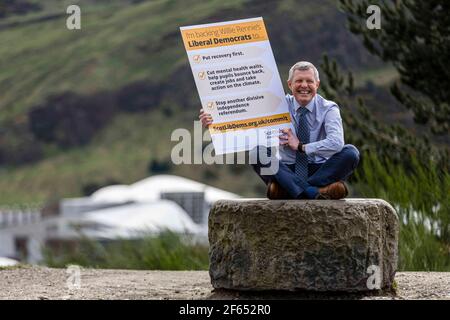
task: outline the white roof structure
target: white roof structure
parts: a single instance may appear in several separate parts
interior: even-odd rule
[[[88,236],[110,239],[117,238],[132,238],[140,236],[144,234],[151,234],[166,230],[179,233],[197,234],[203,231],[201,227],[194,223],[187,213],[179,206],[172,201],[166,200],[158,200],[157,202],[149,203],[134,203],[117,207],[106,208],[85,213],[80,221],[82,228],[82,232]]]
[[[18,261],[9,258],[1,257],[0,258],[0,267],[6,267],[13,266],[18,264]]]
[[[129,201],[132,197],[132,191],[129,185],[110,185],[102,188],[98,190],[91,195],[91,199],[95,201],[102,202],[120,202],[120,203]]]
[[[185,178],[172,175],[157,175],[142,180],[130,185],[113,185],[102,188],[93,193],[91,197],[93,201],[114,203],[115,202],[125,202],[129,201],[140,202],[148,202],[160,200],[160,194],[164,192],[205,192],[205,202],[211,203],[221,199],[232,199],[239,198],[238,195]]]

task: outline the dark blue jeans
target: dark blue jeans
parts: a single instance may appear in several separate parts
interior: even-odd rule
[[[271,180],[276,180],[286,191],[293,198],[305,198],[314,199],[318,193],[318,188],[338,181],[345,180],[353,173],[359,162],[359,152],[357,148],[350,144],[346,144],[340,152],[336,153],[325,162],[320,164],[308,164],[308,180],[304,181],[294,173],[295,168],[295,164],[285,164],[279,161],[279,168],[277,172],[273,174],[265,175],[261,175],[261,168],[270,166],[270,162],[263,164],[259,161],[251,166],[267,185]]]

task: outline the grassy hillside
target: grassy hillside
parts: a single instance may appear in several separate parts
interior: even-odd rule
[[[19,25],[2,30],[0,34],[0,63],[1,67],[0,86],[2,90],[0,119],[10,120],[22,114],[31,107],[42,102],[45,97],[55,92],[72,91],[79,93],[89,93],[106,89],[116,89],[130,82],[150,78],[155,81],[165,79],[178,66],[185,63],[182,48],[174,36],[178,31],[178,27],[191,22],[192,17],[202,18],[229,7],[238,8],[242,0],[195,2],[189,1],[150,1],[135,5],[130,4],[93,6],[87,4],[94,1],[81,1],[82,15],[82,31],[70,31],[66,29],[66,14],[57,16],[46,21],[36,21],[35,13],[28,20],[23,16]],[[59,4],[40,14],[42,16],[52,16],[52,12],[59,8],[59,12],[65,13],[65,6]],[[163,42],[168,38],[175,38],[173,42]],[[183,7],[182,11],[176,9],[181,3]],[[8,20],[1,23],[8,24]]]
[[[384,66],[366,53],[359,43],[345,28],[344,18],[332,1],[276,1],[214,0],[210,1],[176,0],[136,1],[58,1],[54,0],[30,1],[40,6],[39,10],[20,15],[8,15],[0,20],[0,147],[4,146],[4,158],[16,154],[25,156],[24,162],[6,161],[0,162],[0,204],[23,202],[45,201],[54,197],[80,196],[85,185],[94,184],[102,185],[110,181],[130,183],[155,173],[166,171],[192,178],[247,196],[263,195],[264,187],[247,166],[170,166],[170,150],[176,143],[170,141],[170,134],[174,129],[183,127],[192,130],[192,120],[197,118],[199,101],[179,32],[179,26],[260,16],[264,17],[278,65],[283,79],[290,65],[301,58],[317,63],[325,52],[345,66],[357,71],[356,84],[363,86],[369,79],[383,86],[397,76],[389,66]],[[44,141],[30,131],[30,112],[40,107],[52,114],[56,103],[48,97],[61,95],[69,92],[89,103],[99,91],[112,99],[110,117],[94,130],[87,142],[71,145],[64,145],[58,141],[60,130],[49,140]],[[151,84],[159,98],[152,104],[133,112],[125,111],[129,100],[115,98],[117,93],[137,83]],[[65,8],[69,4],[78,3],[82,10],[82,31],[67,31]],[[152,161],[165,165],[165,170],[148,171]],[[148,94],[143,87],[130,95]],[[110,100],[105,99],[102,108],[108,109]],[[89,111],[93,116],[98,110],[94,107]],[[77,108],[90,107],[81,103]],[[35,155],[27,157],[32,149]]]

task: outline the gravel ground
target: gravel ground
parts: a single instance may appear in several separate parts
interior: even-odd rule
[[[282,292],[270,292],[258,293],[215,290],[211,287],[208,271],[145,271],[123,270],[81,269],[79,288],[73,274],[64,269],[55,269],[33,266],[0,270],[0,299],[135,299],[263,299],[267,298],[274,299],[443,299],[450,300],[450,272],[445,273],[433,272],[399,272],[396,276],[396,281],[398,286],[397,293],[359,294],[322,294],[307,292],[288,293]],[[75,284],[75,287],[69,287],[68,284]]]

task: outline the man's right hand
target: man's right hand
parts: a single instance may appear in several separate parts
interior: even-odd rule
[[[207,113],[205,113],[203,109],[200,109],[200,113],[199,118],[204,128],[208,128],[211,123],[212,125],[213,121],[211,114]]]

